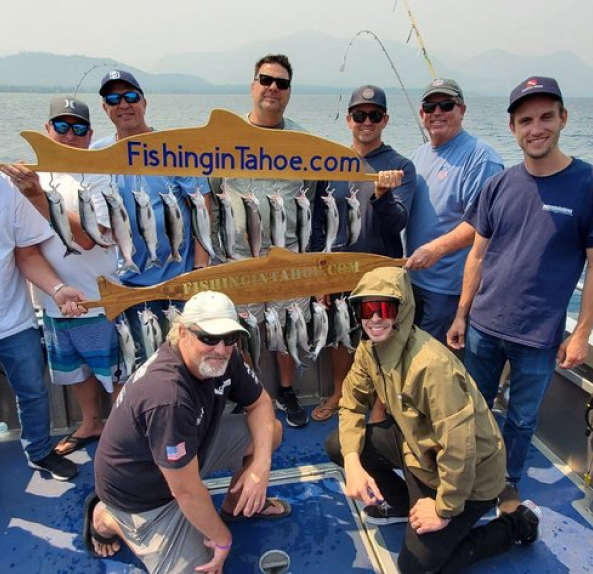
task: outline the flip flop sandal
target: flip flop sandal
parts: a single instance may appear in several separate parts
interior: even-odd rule
[[[321,404],[314,408],[311,414],[312,419],[317,422],[323,422],[328,420],[337,413],[339,409],[338,405],[330,405],[327,400],[321,403]]]
[[[56,445],[53,450],[62,456],[70,454],[85,447],[90,444],[99,440],[100,436],[95,435],[87,437],[79,437],[73,436],[74,432],[62,438]],[[58,450],[61,446],[65,446],[68,448]]]
[[[93,539],[102,544],[109,545],[114,543],[120,539],[117,535],[108,538],[103,536],[95,530],[93,523],[93,515],[95,507],[100,501],[96,493],[93,490],[87,497],[84,504],[83,527],[83,542],[90,555],[96,558],[104,558],[96,552],[93,543]]]
[[[288,502],[278,498],[267,498],[262,511],[256,513],[249,517],[242,514],[236,516],[231,513],[227,512],[222,509],[219,512],[221,519],[226,523],[242,522],[248,520],[254,519],[271,520],[275,520],[284,518],[291,514],[292,508]],[[283,510],[281,513],[265,514],[264,511],[269,508],[280,504]]]

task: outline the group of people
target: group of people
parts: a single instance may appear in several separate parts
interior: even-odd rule
[[[466,105],[462,88],[452,79],[436,79],[423,91],[419,113],[430,140],[407,159],[381,140],[389,119],[386,92],[370,84],[352,91],[346,118],[354,151],[363,159],[366,171],[378,172],[377,182],[357,185],[362,224],[359,240],[349,245],[343,216],[332,248],[408,258],[404,269],[381,268],[366,274],[348,298],[363,337],[353,357],[342,348],[331,349],[333,393],[311,413],[320,422],[339,412],[339,428],[327,438],[327,456],[345,469],[348,495],[365,501],[364,518],[373,524],[408,523],[397,565],[402,573],[457,572],[476,561],[537,540],[542,511],[531,501],[520,501],[519,485],[542,398],[556,365],[568,369],[585,360],[592,323],[593,167],[560,151],[559,138],[568,118],[562,94],[554,78],[530,77],[509,95],[509,126],[523,152],[524,162],[505,170],[497,152],[462,128]],[[266,497],[273,450],[281,444],[282,428],[275,419],[272,399],[236,348],[243,329],[232,301],[218,292],[200,292],[183,305],[165,343],[122,384],[115,329],[101,311],[84,316],[80,301],[99,297],[94,281],[100,273],[131,286],[149,286],[210,263],[208,254],[190,234],[187,195],[200,190],[210,213],[214,233],[221,222],[220,206],[211,193],[227,196],[242,209],[241,196],[282,194],[286,212],[286,248],[298,251],[296,201],[303,191],[314,206],[310,250],[321,251],[326,243],[324,212],[328,192],[344,214],[351,190],[345,182],[254,180],[115,176],[111,177],[37,174],[15,163],[0,178],[3,276],[0,361],[17,396],[24,449],[30,466],[67,481],[78,471],[65,455],[101,437],[95,458],[96,489],[85,502],[84,542],[94,556],[112,556],[124,541],[152,572],[221,572],[233,544],[228,523],[249,518],[278,519],[291,514],[289,502]],[[163,209],[159,193],[176,193],[187,231],[181,259],[145,269],[150,255],[140,237],[134,237],[134,260],[142,271],[116,275],[118,251],[108,242],[110,226],[100,189],[115,185],[132,219],[135,215],[133,191],[145,190],[155,211]],[[56,98],[51,102],[47,134],[57,142],[81,148],[101,148],[128,136],[147,133],[145,92],[131,73],[114,69],[100,82],[104,108],[117,131],[92,145],[89,108],[77,98]],[[256,62],[251,90],[253,106],[244,121],[269,129],[303,130],[285,116],[294,73],[286,55],[268,55]],[[26,280],[39,287],[52,382],[72,385],[82,411],[82,424],[53,449],[49,440],[49,412],[43,378],[43,356]],[[295,365],[289,355],[276,354],[279,382],[275,400],[291,427],[305,426],[309,419],[293,388]],[[60,183],[73,245],[84,254],[64,257],[64,243],[51,232],[51,195]],[[89,189],[98,209],[99,233],[107,239],[105,249],[90,240],[77,209],[79,188]],[[235,472],[221,509],[217,512],[202,479],[223,467]],[[586,263],[587,272],[576,330],[563,341],[565,308]],[[510,395],[507,414],[501,430],[491,411],[505,362],[510,362]],[[100,419],[97,398],[101,385],[116,398],[106,424]],[[236,219],[236,251],[250,258],[245,219]],[[292,301],[248,307],[261,323],[267,305],[283,311]],[[476,529],[475,522],[497,505],[500,517]],[[137,308],[125,312],[133,332],[141,329]],[[261,256],[272,245],[265,217]],[[168,301],[147,303],[160,318]],[[244,409],[228,414],[224,409],[227,398]],[[308,313],[308,297],[297,303]],[[339,294],[314,294],[327,301]]]

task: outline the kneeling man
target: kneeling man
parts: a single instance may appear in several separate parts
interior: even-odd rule
[[[244,363],[236,347],[240,334],[246,332],[239,324],[235,307],[227,295],[209,291],[192,296],[167,337],[167,341],[134,375],[125,385],[107,422],[98,447],[95,460],[96,493],[90,494],[85,504],[85,544],[96,557],[112,556],[120,547],[119,539],[123,540],[143,562],[150,573],[221,572],[232,545],[231,533],[225,523],[251,517],[280,518],[288,515],[291,509],[287,502],[266,497],[272,452],[281,442],[281,425],[275,418],[271,400],[253,373]],[[235,471],[219,514],[201,478],[224,467]],[[247,414],[223,414],[227,398],[242,405]]]
[[[488,406],[460,361],[436,339],[413,325],[415,306],[410,280],[405,271],[397,268],[379,268],[364,275],[349,299],[364,332],[351,369],[345,380],[339,415],[339,430],[329,437],[326,446],[331,460],[345,467],[347,495],[365,501],[364,517],[367,522],[377,524],[407,522],[405,537],[398,559],[398,569],[401,574],[457,573],[477,561],[506,551],[516,543],[529,544],[537,540],[541,511],[532,501],[526,501],[513,512],[474,529],[474,524],[493,507],[505,484],[505,450],[500,430]],[[385,405],[388,415],[385,421],[366,425],[365,418],[377,398]],[[404,479],[393,471],[402,469]]]

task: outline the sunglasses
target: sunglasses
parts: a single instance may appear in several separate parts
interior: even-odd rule
[[[127,104],[135,104],[141,101],[142,96],[139,92],[135,91],[128,91],[122,94],[118,93],[112,93],[105,95],[103,99],[106,104],[110,106],[115,106],[119,105],[123,98]]]
[[[359,110],[350,113],[350,116],[355,123],[360,124],[364,123],[368,117],[373,124],[381,122],[385,116],[385,113],[377,110],[373,110],[369,112]]]
[[[63,135],[67,134],[70,129],[72,129],[73,133],[77,136],[81,137],[86,136],[91,128],[89,124],[79,123],[71,123],[61,120],[51,120],[50,123],[58,134]]]
[[[261,85],[265,87],[270,87],[275,82],[278,90],[288,90],[291,85],[291,80],[283,78],[279,78],[275,77],[265,74],[260,74],[254,79],[258,80]]]
[[[366,320],[371,319],[376,312],[382,319],[396,319],[398,308],[398,303],[394,301],[363,301],[354,305],[354,310],[357,320]]]
[[[237,343],[240,337],[241,333],[239,332],[234,332],[222,335],[214,335],[201,331],[196,331],[188,329],[200,342],[208,346],[214,347],[218,345],[222,340],[225,346],[231,346]]]
[[[452,111],[455,107],[459,105],[458,103],[452,100],[447,100],[439,102],[422,102],[422,108],[423,112],[429,114],[433,113],[438,106],[442,112],[448,112]]]

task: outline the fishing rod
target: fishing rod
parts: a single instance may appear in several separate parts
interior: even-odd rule
[[[409,18],[411,23],[412,28],[408,37],[406,43],[408,43],[411,36],[412,31],[414,31],[421,52],[426,62],[433,79],[436,79],[436,73],[430,59],[418,27],[407,0],[403,0]],[[394,11],[397,5],[397,0],[394,6]]]
[[[388,60],[404,94],[413,117],[417,125],[424,143],[428,142],[428,138],[424,129],[420,121],[410,97],[406,89],[402,79],[397,69],[384,44],[374,32],[364,29],[356,33],[350,41],[344,54],[343,61],[340,67],[340,72],[344,72],[346,68],[346,62],[350,49],[357,37],[363,34],[367,34],[376,40]]]
[[[98,68],[106,66],[117,66],[117,64],[103,63],[99,64],[95,64],[90,68],[84,72],[76,87],[73,95],[76,96],[80,87],[87,76],[88,74]]]

